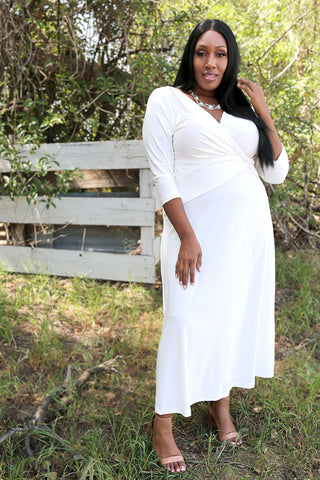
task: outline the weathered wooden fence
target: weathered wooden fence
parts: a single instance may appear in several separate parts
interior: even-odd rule
[[[23,198],[12,201],[9,197],[0,196],[0,223],[13,225],[20,233],[27,224],[34,230],[33,241],[26,244],[22,241],[15,244],[0,245],[0,262],[5,270],[13,272],[40,273],[62,276],[81,276],[99,279],[155,283],[155,268],[159,255],[159,237],[155,237],[155,211],[159,208],[145,152],[141,141],[124,141],[122,142],[99,142],[56,144],[43,144],[36,153],[28,156],[35,167],[38,158],[48,153],[60,164],[51,170],[73,170],[77,168],[82,172],[83,176],[77,180],[79,188],[85,188],[86,192],[74,193],[55,200],[56,208],[46,209],[44,204],[29,205]],[[103,240],[108,228],[122,228],[129,232],[134,229],[140,231],[140,238],[137,247],[127,253],[112,253],[107,245],[102,248],[88,247],[86,243],[86,234],[91,231],[91,241],[96,231]],[[70,227],[77,228],[81,238],[69,244],[65,241]],[[8,163],[0,159],[0,172],[9,171]],[[138,184],[130,193],[125,189],[118,188],[134,184],[134,177]],[[115,191],[107,193],[110,187],[117,187]],[[92,187],[96,192],[87,193]],[[44,231],[50,232],[45,236]]]

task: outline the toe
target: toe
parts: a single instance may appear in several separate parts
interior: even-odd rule
[[[184,462],[179,463],[175,464],[175,471],[178,472],[184,472],[186,469],[186,467]]]
[[[176,462],[178,463],[173,463],[169,464],[166,466],[168,470],[172,473],[178,473],[183,472],[186,470],[186,466],[184,462],[180,463]]]

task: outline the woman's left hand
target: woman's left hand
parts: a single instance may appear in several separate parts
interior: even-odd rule
[[[252,105],[255,111],[264,121],[268,128],[268,135],[270,139],[272,146],[274,154],[274,160],[277,160],[282,150],[282,145],[271,117],[264,95],[264,93],[261,87],[255,83],[247,79],[237,78],[237,87],[245,92],[249,97],[252,103]]]
[[[263,117],[268,111],[268,107],[264,95],[264,93],[261,87],[255,83],[253,81],[241,78],[237,78],[237,87],[242,90],[248,95],[257,114]]]

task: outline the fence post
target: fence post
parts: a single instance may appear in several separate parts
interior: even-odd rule
[[[139,182],[140,198],[153,198],[153,185],[151,171],[146,169],[140,169],[139,176]],[[153,256],[154,254],[153,248],[154,232],[154,221],[152,226],[145,227],[141,227],[141,255],[149,255]]]

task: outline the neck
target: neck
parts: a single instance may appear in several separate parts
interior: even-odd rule
[[[206,108],[209,110],[213,110],[220,109],[222,108],[220,104],[215,101],[212,103],[207,103],[200,99],[200,96],[193,91],[194,90],[189,90],[188,94],[189,93],[196,103],[202,107]],[[214,101],[214,97],[209,97],[212,98]]]
[[[193,91],[199,96],[202,96],[207,98],[216,99],[215,95],[214,94],[208,95],[207,95],[196,90]]]
[[[197,89],[193,89],[194,93],[195,93],[200,97],[210,98],[210,99],[218,102],[218,99],[214,93],[213,91],[211,95],[206,94],[209,92],[204,92],[204,93],[200,91],[196,88]]]
[[[214,93],[211,95],[207,95],[203,93],[199,92],[199,90],[193,90],[193,91],[198,97],[200,100],[200,97],[204,97],[204,102],[209,100],[205,100],[205,99],[209,99],[214,102],[219,103],[219,102],[218,98],[214,95]]]

